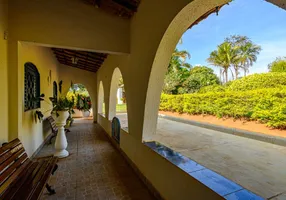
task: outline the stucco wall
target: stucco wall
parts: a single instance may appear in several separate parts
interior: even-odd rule
[[[31,156],[35,151],[43,142],[50,132],[50,129],[46,129],[45,124],[40,122],[36,121],[34,116],[35,110],[24,111],[24,65],[26,62],[30,62],[34,64],[37,68],[40,74],[40,94],[44,93],[46,101],[42,101],[40,110],[41,110],[45,117],[49,116],[51,111],[52,106],[49,101],[49,97],[53,97],[53,81],[58,82],[58,69],[59,65],[52,52],[49,48],[41,47],[27,44],[23,43],[19,43],[19,70],[21,75],[19,79],[21,85],[20,90],[20,96],[22,99],[20,106],[21,110],[18,115],[22,115],[21,126],[18,133],[18,137],[22,142],[29,156]],[[49,76],[51,69],[51,77]],[[43,130],[49,130],[46,132]],[[50,77],[50,79],[47,78]]]
[[[142,143],[143,125],[144,119],[153,123],[147,124],[156,128],[156,118],[154,123],[154,116],[148,119],[145,107],[146,96],[149,89],[156,89],[160,96],[163,78],[172,52],[175,46],[187,27],[183,31],[182,27],[178,30],[172,29],[174,33],[170,35],[170,42],[163,45],[164,49],[167,53],[157,58],[156,55],[166,31],[174,19],[191,1],[187,0],[179,0],[175,3],[171,0],[159,0],[155,2],[151,0],[146,0],[141,2],[139,9],[137,13],[132,20],[131,25],[131,51],[129,56],[110,56],[99,71],[97,77],[98,85],[101,80],[104,87],[106,107],[106,111],[109,110],[111,79],[114,69],[118,66],[123,76],[126,93],[126,97],[128,104],[128,123],[129,134],[121,132],[121,142],[120,147],[135,164],[156,189],[160,192],[164,199],[221,199],[218,195],[157,154],[151,150]],[[199,17],[206,12],[212,7],[227,2],[222,0],[218,2],[213,0],[205,1],[197,0],[196,2],[202,5],[200,9],[194,8],[193,12],[183,18],[183,22],[186,27],[186,20],[190,24]],[[162,65],[157,74],[153,78],[152,84],[148,86],[150,75],[153,67],[154,59],[163,59]],[[111,135],[111,124],[109,120],[109,116],[103,117],[98,114],[98,123]],[[156,113],[158,112],[157,102],[160,101],[153,96],[153,102],[150,102],[148,109]],[[161,8],[164,4],[164,9]]]
[[[22,119],[18,113],[21,112],[21,107],[15,105],[21,104],[21,94],[19,93],[21,85],[20,80],[20,74],[18,66],[18,42],[23,41],[42,46],[47,46],[69,48],[93,51],[110,52],[117,54],[124,54],[130,52],[130,20],[123,19],[107,13],[101,10],[77,0],[51,0],[47,1],[43,0],[9,0],[8,9],[9,40],[8,45],[8,85],[15,90],[8,90],[8,99],[9,103],[8,108],[8,123],[9,140],[17,138]]]
[[[8,31],[8,5],[7,0],[0,0],[0,89],[1,93],[0,104],[0,111],[1,109],[0,116],[0,144],[4,143],[2,142],[7,142],[8,138],[8,105],[7,107],[8,101],[8,80],[7,63],[8,57],[7,59],[8,44],[7,40],[4,39],[4,31]]]
[[[59,80],[63,80],[62,91],[63,95],[65,96],[69,89],[71,85],[71,82],[75,84],[83,84],[87,89],[91,98],[92,104],[93,113],[97,113],[97,86],[97,80],[96,73],[91,72],[82,70],[80,69],[61,64],[59,68]],[[93,115],[94,119],[94,121],[96,121],[97,115]]]
[[[88,5],[78,0],[23,0],[9,0],[9,28],[11,40],[30,42],[71,48],[77,48],[101,51],[123,53],[129,53],[129,33],[130,21],[111,15],[90,5]]]

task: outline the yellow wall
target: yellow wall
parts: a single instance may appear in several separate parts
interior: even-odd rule
[[[36,46],[23,43],[19,43],[19,70],[21,74],[19,81],[21,85],[20,90],[20,95],[22,99],[20,107],[21,107],[21,111],[18,115],[22,115],[22,119],[21,126],[18,137],[22,142],[29,156],[31,156],[43,142],[50,132],[45,132],[46,128],[42,126],[45,124],[41,123],[36,120],[34,114],[36,110],[33,110],[24,112],[24,65],[26,62],[30,62],[34,64],[37,68],[40,74],[40,94],[44,93],[46,101],[42,101],[40,110],[47,118],[50,114],[52,106],[49,101],[49,97],[53,97],[53,81],[58,82],[58,69],[59,65],[52,52],[49,48]],[[51,78],[49,75],[51,69]]]
[[[11,39],[17,41],[23,41],[48,45],[52,46],[56,46],[85,49],[100,51],[122,53],[129,53],[129,41],[130,21],[107,13],[100,9],[97,9],[93,6],[85,4],[82,0],[30,0],[9,0],[9,29]]]
[[[7,40],[4,40],[4,31],[8,31],[8,5],[7,0],[0,0],[0,89],[1,93],[0,104],[0,111],[1,109],[0,116],[0,145],[4,142],[8,142],[8,105],[7,107],[8,101],[8,82],[7,61],[7,53],[8,47]]]
[[[91,95],[93,102],[94,116],[98,116],[98,122],[110,135],[111,127],[108,114],[111,80],[114,69],[118,67],[123,75],[128,106],[129,134],[122,132],[121,141],[121,148],[165,199],[171,200],[208,199],[221,199],[218,195],[160,156],[142,144],[143,131],[153,135],[156,124],[155,114],[158,110],[159,92],[162,86],[163,76],[172,52],[181,35],[190,24],[209,9],[227,2],[227,0],[171,0],[142,0],[136,15],[130,20],[125,20],[108,14],[101,10],[85,4],[78,0],[52,0],[48,1],[42,0],[33,1],[29,0],[9,0],[8,24],[10,33],[8,47],[9,121],[9,140],[19,136],[30,156],[41,143],[46,135],[42,130],[42,125],[33,121],[33,111],[23,112],[23,69],[25,61],[33,62],[39,69],[41,76],[41,89],[47,97],[52,95],[52,85],[48,84],[47,79],[49,68],[53,71],[52,79],[64,80],[64,92],[68,89],[71,81],[84,84]],[[93,51],[111,52],[118,55],[109,55],[101,69],[96,74],[61,65],[56,75],[58,65],[50,50],[43,47],[38,47],[22,43],[21,41],[48,46],[58,46],[77,49],[86,49]],[[97,114],[97,108],[94,103],[97,99],[97,93],[100,81],[103,81],[106,117]],[[5,14],[0,14],[0,30],[8,26],[5,21],[6,11],[2,0],[0,0],[1,4],[0,10]],[[4,52],[4,63],[6,58],[5,51],[7,44],[0,39],[0,50]],[[5,63],[1,76],[4,86],[7,81],[5,77],[7,67]],[[5,133],[5,108],[4,113],[0,116],[3,121]],[[0,100],[5,104],[6,98]],[[2,140],[8,136],[3,136]],[[47,104],[43,107],[48,108]]]
[[[163,62],[167,63],[179,39],[187,28],[182,29],[186,24],[196,20],[197,15],[203,14],[210,7],[222,4],[227,0],[214,1],[216,0],[198,0],[191,2],[195,5],[194,10],[181,18],[181,22],[184,26],[179,26],[178,30],[173,28],[171,31],[167,31],[174,18],[192,1],[188,0],[178,0],[175,4],[173,0],[159,0],[155,3],[151,0],[140,1],[141,3],[138,11],[131,21],[131,51],[129,56],[109,56],[97,74],[97,83],[103,82],[106,111],[109,111],[111,79],[114,70],[117,66],[122,72],[128,105],[128,125],[129,135],[121,130],[121,142],[120,147],[135,164],[144,175],[166,200],[173,200],[206,199],[221,199],[221,197],[211,190],[154,152],[143,144],[142,140],[144,117],[147,122],[154,122],[154,116],[148,119],[148,114],[145,109],[146,103],[147,91],[151,88],[160,90],[165,72],[164,72],[168,65]],[[98,123],[111,135],[111,125],[108,114],[106,117],[98,115]],[[163,60],[161,67],[152,79],[152,85],[148,86],[149,79],[153,66],[154,60]],[[165,44],[163,49],[168,53],[157,57],[156,55],[164,37],[166,32],[170,42]],[[158,112],[156,101],[160,100],[153,98],[154,102],[150,101],[148,109],[156,113]],[[150,123],[149,125],[156,128],[156,123]],[[161,8],[164,4],[164,9]]]

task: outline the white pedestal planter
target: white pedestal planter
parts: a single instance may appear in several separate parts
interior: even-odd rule
[[[67,157],[69,154],[69,153],[66,149],[68,144],[67,141],[64,129],[65,124],[66,126],[66,121],[69,116],[69,115],[68,111],[58,111],[59,116],[57,117],[55,113],[53,114],[52,115],[56,122],[57,128],[58,126],[58,131],[55,143],[55,148],[56,152],[55,152],[54,156],[61,158]]]
[[[82,116],[86,118],[90,116],[90,111],[82,111]]]

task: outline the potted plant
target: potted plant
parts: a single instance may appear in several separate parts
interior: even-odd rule
[[[90,115],[91,104],[91,100],[90,97],[86,97],[79,95],[77,97],[77,109],[81,111],[82,112],[82,116],[85,117],[89,117]]]

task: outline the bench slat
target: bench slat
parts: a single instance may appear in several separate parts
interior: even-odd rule
[[[0,184],[1,186],[4,182],[6,180],[22,165],[28,160],[27,155],[25,152],[21,157],[8,168],[0,175]]]
[[[6,151],[1,155],[0,160],[0,164],[1,164],[10,157],[17,152],[22,149],[24,149],[22,144],[21,143],[16,146]]]
[[[19,156],[25,152],[25,151],[23,148],[18,151],[18,152],[14,154],[4,162],[0,165],[0,172],[3,173],[2,170],[4,170],[8,166],[13,163],[16,159],[18,159]]]
[[[32,170],[37,166],[32,164],[35,164],[29,160],[28,162],[25,162],[23,166],[18,170],[2,185],[1,184],[0,191],[0,195],[1,199],[11,199],[12,194],[18,190],[21,185],[17,183],[26,177]]]
[[[37,200],[37,197],[40,196],[49,177],[51,173],[54,168],[55,164],[56,166],[57,159],[56,157],[52,157],[50,160],[48,167],[46,168],[44,173],[40,180],[39,180],[38,184],[34,189],[32,193],[30,195],[28,199],[31,200]]]
[[[16,139],[0,148],[1,155],[0,158],[0,200],[10,200],[39,199],[40,196],[57,162],[57,158],[52,156],[38,159],[35,161],[31,161],[28,157],[23,146],[20,141]]]
[[[49,162],[49,160],[43,160],[40,162],[34,162],[37,163],[37,166],[26,180],[25,179],[23,185],[14,195],[14,199],[20,199],[18,200],[26,199],[32,191],[33,189],[38,183],[39,178],[43,175],[43,170],[48,166]]]
[[[1,157],[3,153],[12,148],[22,143],[20,141],[18,138],[6,144],[0,148],[0,155]]]

